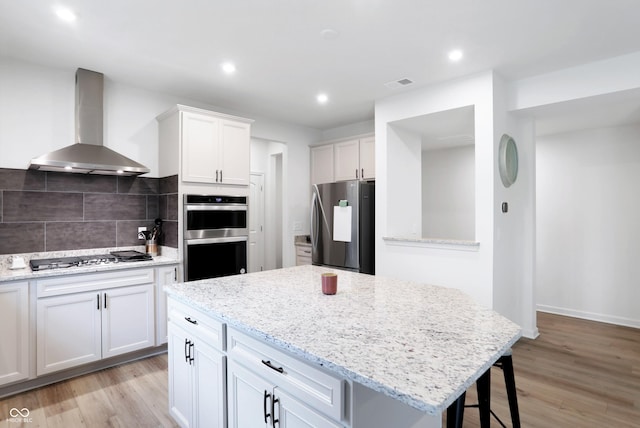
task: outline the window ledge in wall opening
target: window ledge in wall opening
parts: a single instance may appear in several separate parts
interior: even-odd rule
[[[434,248],[439,249],[462,251],[479,251],[480,243],[475,241],[459,240],[446,239],[424,238],[398,237],[383,237],[382,239],[389,245],[412,247]]]

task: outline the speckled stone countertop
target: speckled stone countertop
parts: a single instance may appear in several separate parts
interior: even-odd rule
[[[165,290],[175,298],[220,318],[224,322],[308,362],[321,365],[340,376],[357,382],[432,415],[440,414],[505,352],[517,341],[522,334],[518,326],[495,312],[475,304],[470,297],[459,290],[308,265],[270,271],[165,286]],[[338,291],[336,295],[324,295],[321,291],[321,275],[324,271],[338,273]]]
[[[136,247],[121,247],[117,248],[112,248],[92,250],[64,251],[43,253],[23,254],[17,255],[24,258],[26,267],[21,269],[11,269],[11,255],[4,255],[0,256],[0,286],[5,282],[19,280],[28,280],[47,277],[76,274],[126,269],[158,266],[174,264],[180,262],[177,258],[177,250],[170,248],[163,247],[162,255],[155,257],[149,261],[123,262],[118,263],[90,265],[79,267],[74,267],[37,271],[32,271],[29,266],[29,260],[34,259],[64,257],[83,255],[103,254],[118,250],[127,250],[132,249],[140,251],[144,251],[144,247],[140,248]]]

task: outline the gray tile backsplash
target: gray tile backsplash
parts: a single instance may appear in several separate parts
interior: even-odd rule
[[[3,191],[3,223],[15,222],[36,221],[83,221],[83,193],[52,192],[32,191]]]
[[[137,239],[137,228],[144,225],[151,230],[157,217],[163,219],[163,231],[161,244],[177,248],[178,229],[177,220],[177,201],[178,177],[172,176],[163,178],[123,177],[60,173],[0,168],[0,254],[8,254],[113,247],[134,246],[143,243]]]

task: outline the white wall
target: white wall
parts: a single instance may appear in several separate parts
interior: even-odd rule
[[[518,153],[518,172],[516,181],[506,189],[502,183],[497,165],[494,169],[494,255],[493,306],[495,310],[516,322],[523,328],[523,335],[532,339],[538,335],[536,323],[535,302],[535,178],[536,174],[535,159],[535,128],[532,118],[520,118],[507,112],[506,105],[508,93],[504,80],[494,74],[494,142],[494,159],[498,158],[500,140],[505,133],[513,137],[516,142]],[[503,202],[508,203],[508,211],[503,213],[501,207]]]
[[[494,159],[493,140],[492,73],[481,74],[377,101],[375,110],[376,154],[376,274],[459,288],[487,307],[493,307],[493,213]],[[393,227],[401,228],[404,214],[401,209],[394,210],[387,205],[392,201],[411,201],[414,197],[420,198],[420,171],[416,181],[399,181],[395,179],[408,166],[394,156],[399,147],[390,136],[390,122],[470,105],[475,107],[476,172],[475,184],[476,216],[476,233],[475,240],[480,242],[479,250],[470,252],[410,245],[394,245],[382,239],[403,232]],[[416,161],[420,163],[420,150]]]
[[[524,156],[525,180],[508,192],[497,187],[501,184],[497,168],[498,137],[508,131],[518,139],[528,128],[508,114],[506,108],[507,93],[504,82],[491,71],[389,98],[376,102],[376,274],[459,288],[467,293],[479,303],[496,310],[522,326],[524,334],[531,337],[536,334],[533,300],[532,265],[531,250],[511,251],[524,243],[533,246],[530,236],[534,225],[529,223],[526,210],[534,208],[530,182],[535,173],[531,155]],[[420,199],[420,182],[400,178],[407,168],[414,170],[407,162],[412,156],[398,156],[406,149],[397,143],[400,139],[391,125],[395,121],[465,106],[474,106],[475,164],[475,241],[480,242],[477,251],[463,251],[460,247],[446,248],[409,240],[405,244],[383,240],[388,236],[401,236],[413,219],[411,210],[401,210],[399,202],[404,201],[413,207],[412,198]],[[509,217],[499,214],[498,202],[513,197],[515,211]],[[524,138],[525,153],[529,153],[529,147],[533,145],[533,137]]]
[[[374,133],[375,128],[375,124],[374,120],[368,120],[339,127],[323,130],[321,140],[320,142],[324,142],[334,140],[352,137],[358,135]]]
[[[457,147],[422,151],[422,237],[464,240],[475,241],[475,145]]]
[[[255,120],[251,130],[252,137],[287,144],[287,155],[283,158],[284,184],[283,203],[285,207],[283,237],[284,246],[283,266],[295,265],[295,250],[293,246],[293,224],[299,222],[303,223],[303,230],[294,234],[308,233],[309,191],[309,144],[320,141],[322,133],[317,130],[252,115],[167,94],[152,92],[116,82],[105,76],[105,138],[104,145],[149,167],[151,171],[145,176],[158,178],[158,137],[156,117],[176,104],[184,104],[248,118]],[[75,71],[62,70],[46,67],[0,56],[0,168],[26,169],[31,159],[74,142]]]
[[[638,246],[640,238],[640,125],[584,130],[537,138],[537,295],[539,308],[543,310],[590,319],[640,327],[640,313],[637,306],[640,301],[640,268]]]

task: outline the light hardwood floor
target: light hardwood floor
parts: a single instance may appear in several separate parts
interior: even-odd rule
[[[542,313],[538,313],[539,338],[535,340],[522,339],[514,346],[513,355],[522,426],[533,428],[565,427],[570,428],[640,428],[640,329],[628,328]],[[167,410],[167,356],[164,354],[73,379],[0,400],[0,427],[122,427],[176,427]],[[509,414],[501,370],[494,368],[492,372],[492,408],[510,428]],[[31,423],[20,424],[7,421],[12,407],[30,409]],[[477,409],[465,409],[465,428],[479,427]],[[475,388],[471,387],[467,395],[467,403],[475,402]],[[492,420],[492,427],[500,425]],[[375,428],[402,428],[398,427],[370,427]]]
[[[544,313],[538,313],[539,337],[534,340],[522,339],[513,347],[513,359],[522,428],[532,428],[568,427],[572,428],[640,428],[640,329],[624,327]],[[509,428],[511,424],[502,371],[497,368],[492,368],[491,407]],[[464,414],[464,428],[479,427],[478,409],[467,408]],[[467,392],[467,404],[476,402],[475,385]],[[493,419],[491,427],[500,425]]]
[[[54,384],[0,400],[0,427],[50,428],[101,427],[177,427],[168,413],[167,364],[167,353],[157,356],[122,365]],[[31,422],[23,423],[16,423],[9,420],[11,408],[29,409]]]

